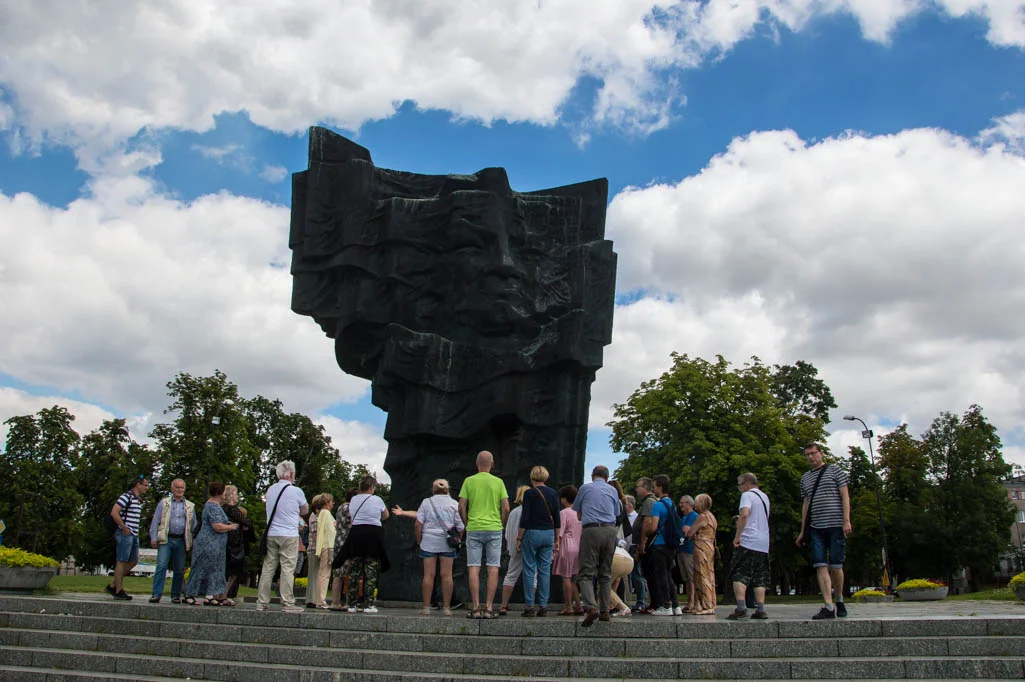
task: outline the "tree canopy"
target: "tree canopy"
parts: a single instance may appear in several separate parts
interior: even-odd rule
[[[811,363],[766,366],[756,358],[738,368],[719,355],[713,362],[674,353],[672,367],[658,378],[642,383],[623,404],[614,405],[611,446],[624,456],[615,474],[629,491],[638,477],[665,474],[671,478],[671,495],[708,493],[719,521],[719,542],[728,562],[737,503],[736,476],[749,470],[758,476],[760,487],[771,498],[771,559],[778,582],[787,590],[796,572],[810,579],[806,555],[793,545],[801,522],[800,476],[808,469],[802,448],[809,442],[824,442],[830,410],[837,407],[830,390]],[[882,578],[880,515],[887,535],[891,576],[951,578],[963,568],[969,569],[974,581],[989,576],[1007,545],[1013,514],[1001,482],[1012,470],[1002,459],[1000,438],[977,405],[973,405],[961,416],[944,411],[919,439],[910,434],[906,423],[879,438],[877,469],[859,446],[851,448],[845,459],[827,453],[827,460],[839,463],[848,472],[853,534],[848,538],[847,575],[857,585],[879,585]]]
[[[714,362],[673,353],[673,366],[659,378],[642,384],[624,404],[615,404],[611,441],[613,449],[625,455],[615,474],[630,490],[638,477],[664,474],[670,477],[673,495],[707,493],[713,498],[713,511],[719,519],[720,546],[726,548],[734,526],[731,520],[740,499],[735,480],[740,473],[753,472],[758,476],[760,488],[769,496],[773,507],[771,529],[773,565],[786,585],[794,571],[805,563],[793,543],[800,526],[800,478],[807,466],[803,453],[804,444],[825,440],[825,416],[836,405],[831,393],[811,364],[764,366],[757,357],[738,368],[719,355]]]
[[[0,455],[0,515],[9,525],[4,544],[15,545],[61,559],[73,555],[80,566],[111,565],[112,547],[101,524],[116,499],[139,473],[150,477],[153,484],[146,499],[140,542],[148,543],[147,523],[157,499],[168,494],[171,481],[179,477],[186,482],[186,496],[201,508],[210,480],[236,485],[258,533],[265,524],[264,491],[275,479],[274,466],[286,458],[296,463],[297,483],[310,496],[327,492],[342,500],[359,479],[370,473],[364,465],[345,461],[323,428],[301,413],[287,413],[278,399],[243,396],[223,372],[202,378],[181,372],[166,384],[170,403],[164,413],[170,420],[155,425],[150,434],[152,446],[140,445],[130,438],[123,419],[107,420],[83,438],[71,427],[75,416],[59,405],[39,411],[36,415],[15,416],[5,422],[9,428],[5,448]],[[378,486],[380,494],[387,495],[387,486]]]

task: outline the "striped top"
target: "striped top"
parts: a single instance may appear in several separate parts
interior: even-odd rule
[[[117,498],[116,504],[120,506],[122,518],[130,530],[132,534],[138,536],[141,517],[141,512],[142,504],[140,499],[136,497],[133,491],[130,489]]]
[[[838,466],[834,464],[825,464],[826,468],[809,510],[808,527],[821,529],[843,526],[844,520],[840,489],[848,486],[848,478],[846,473]],[[804,473],[801,480],[801,494],[803,499],[811,498],[820,470],[816,469]]]

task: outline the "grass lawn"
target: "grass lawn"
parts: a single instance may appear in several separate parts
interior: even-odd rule
[[[52,594],[63,592],[92,593],[103,593],[106,585],[113,579],[105,576],[80,576],[60,575],[52,578],[48,584],[45,592]],[[123,582],[124,589],[130,594],[137,595],[147,595],[152,593],[152,579],[147,577],[138,577],[126,576]],[[256,588],[242,587],[239,590],[239,597],[256,596]],[[169,576],[165,583],[163,594],[170,595],[171,577]]]
[[[987,600],[1017,601],[1017,596],[1007,587],[984,590],[974,593],[947,596],[947,600],[962,601]]]

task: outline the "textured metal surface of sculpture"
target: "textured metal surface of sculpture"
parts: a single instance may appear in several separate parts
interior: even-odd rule
[[[512,192],[504,168],[489,168],[472,175],[424,175],[376,168],[366,149],[324,128],[310,129],[309,169],[294,175],[291,228],[293,311],[312,317],[335,343],[337,363],[345,372],[372,380],[372,403],[387,412],[385,469],[393,481],[389,503],[416,510],[436,478],[448,478],[456,494],[463,479],[474,472],[475,453],[486,448],[495,454],[496,470],[512,493],[538,463],[551,471],[551,484],[582,482],[591,385],[611,337],[616,259],[611,242],[603,239],[608,186],[605,179],[533,192]],[[393,570],[381,578],[383,597],[418,599],[418,567],[409,520],[395,520],[386,532]]]

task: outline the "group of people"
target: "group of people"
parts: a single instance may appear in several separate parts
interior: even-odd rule
[[[160,603],[163,594],[168,567],[172,568],[171,602],[193,605],[202,600],[206,605],[234,606],[252,528],[245,509],[238,506],[238,492],[236,487],[217,482],[209,483],[208,497],[200,516],[196,515],[195,504],[185,498],[186,484],[180,478],[171,482],[171,494],[157,502],[149,528],[150,546],[157,550],[157,563],[153,579],[151,603]],[[117,600],[132,600],[123,588],[123,578],[137,565],[139,554],[139,529],[142,518],[142,496],[149,487],[149,480],[140,474],[131,489],[120,495],[109,513],[116,526],[114,533],[116,559],[114,579],[105,589]],[[190,552],[192,556],[188,582],[184,581],[186,556]]]
[[[506,615],[516,583],[523,583],[524,617],[548,616],[552,576],[561,578],[565,606],[557,615],[582,615],[582,626],[638,613],[662,616],[716,613],[715,565],[717,521],[709,494],[684,495],[674,506],[667,475],[638,479],[634,496],[626,495],[604,466],[595,466],[589,483],[550,488],[548,469],[537,465],[529,472],[530,485],[517,488],[512,510],[504,481],[491,473],[495,457],[483,450],[476,457],[477,473],[465,479],[455,500],[446,479],[437,479],[416,512],[386,505],[376,493],[376,479],[367,475],[338,507],[330,493],[316,495],[310,505],[295,481],[295,464],[285,460],[276,466],[277,482],[266,491],[267,529],[260,549],[264,553],[256,609],[268,609],[273,580],[278,574],[282,611],[301,612],[294,599],[293,580],[300,553],[300,527],[308,525],[308,607],[375,614],[378,578],[389,566],[382,525],[391,515],[414,520],[414,534],[423,566],[421,615],[430,614],[436,577],[441,579],[441,614],[452,615],[453,565],[459,548],[465,544],[471,605],[467,618],[488,619]],[[186,483],[176,478],[169,494],[158,503],[150,527],[151,545],[158,550],[151,602],[160,602],[169,565],[174,571],[170,598],[176,603],[232,606],[252,529],[234,487],[211,482],[201,518],[184,495]],[[810,469],[801,479],[802,521],[798,545],[808,544],[824,604],[813,619],[844,617],[843,572],[845,541],[851,530],[847,475],[836,465],[823,463],[823,447],[812,442],[804,450]],[[753,473],[743,473],[736,479],[741,496],[728,575],[737,605],[728,620],[746,619],[753,595],[753,619],[766,619],[765,592],[772,585],[769,558],[770,501]],[[117,563],[114,580],[106,589],[117,599],[130,599],[121,582],[137,561],[141,500],[150,483],[141,475],[113,506]],[[503,540],[509,557],[499,606],[496,610]],[[686,588],[686,605],[682,607],[672,572],[675,567]],[[618,594],[621,583],[636,594],[633,610]],[[192,552],[191,574],[183,589],[185,554]],[[483,600],[480,587],[482,566],[486,570]]]

